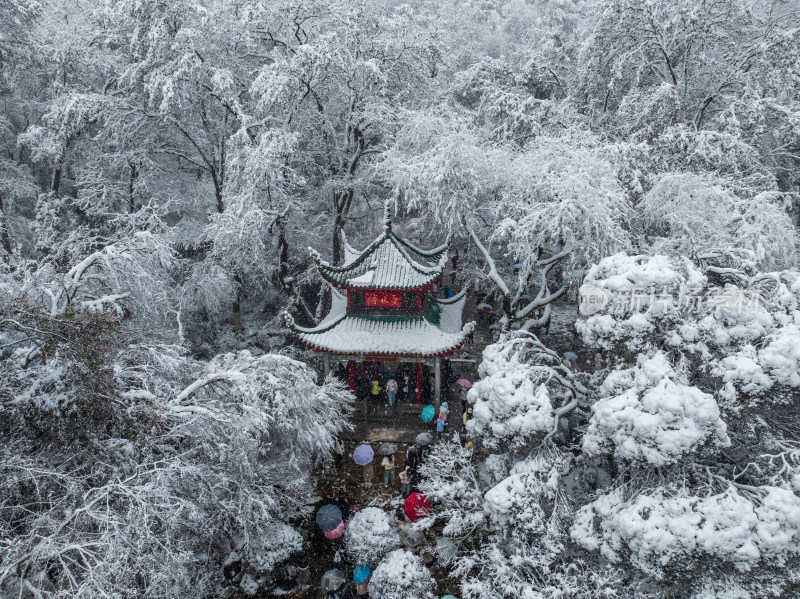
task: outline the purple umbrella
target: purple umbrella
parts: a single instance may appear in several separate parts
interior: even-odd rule
[[[458,380],[457,379],[457,384],[462,387],[468,389],[472,387],[472,383],[468,380],[463,378]]]
[[[366,444],[362,444],[357,447],[354,452],[353,456],[354,460],[357,465],[364,466],[368,464],[372,461],[374,456],[374,452],[370,445]]]

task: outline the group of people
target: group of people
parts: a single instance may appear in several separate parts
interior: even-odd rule
[[[411,403],[416,402],[415,383],[408,373],[398,373],[396,379],[384,371],[383,373],[377,372],[375,374],[369,373],[356,377],[355,384],[355,396],[360,401],[368,401],[375,405],[383,404],[387,407],[393,407],[398,401],[406,401]],[[340,365],[337,371],[337,376],[345,382],[347,381],[347,372],[343,365]]]
[[[396,486],[398,478],[400,483],[403,497],[407,497],[418,484],[421,478],[417,470],[429,450],[427,446],[418,446],[414,444],[407,449],[402,471],[397,476],[397,463],[394,454],[384,455],[380,463],[383,473],[383,483],[386,488],[390,488]],[[365,486],[372,486],[374,473],[373,463],[371,462],[363,466],[363,478]]]

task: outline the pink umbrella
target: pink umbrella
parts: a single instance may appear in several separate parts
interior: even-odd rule
[[[457,380],[457,384],[462,387],[469,389],[472,385],[472,383],[466,379],[462,379]]]
[[[343,533],[345,526],[343,520],[336,528],[330,531],[324,531],[324,536],[329,539],[335,539],[341,537]]]

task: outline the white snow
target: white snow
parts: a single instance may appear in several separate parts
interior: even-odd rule
[[[254,595],[258,592],[259,586],[258,582],[249,573],[245,573],[240,582],[240,586],[245,594],[250,596]]]
[[[420,557],[408,551],[401,549],[397,549],[388,554],[378,565],[374,570],[368,581],[368,587],[369,595],[375,599],[435,599],[432,591],[434,587],[434,580],[430,572],[424,565]]]
[[[676,566],[683,560],[702,554],[732,561],[740,569],[750,569],[761,559],[784,560],[788,555],[800,553],[800,498],[789,491],[775,487],[763,487],[763,496],[756,503],[748,499],[732,487],[722,493],[708,496],[693,496],[683,487],[669,490],[663,488],[647,493],[641,493],[626,501],[620,488],[598,498],[579,510],[570,534],[573,540],[589,550],[599,550],[614,563],[621,559],[623,548],[629,549],[632,563],[646,573],[661,578],[665,566]]]
[[[658,352],[650,358],[641,360],[636,367],[627,371],[613,373],[603,387],[618,393],[602,399],[592,406],[592,414],[588,429],[583,439],[583,450],[590,456],[612,451],[619,458],[645,461],[657,466],[673,463],[690,451],[701,445],[710,437],[722,446],[730,444],[717,404],[712,396],[698,389],[676,381],[677,376],[662,352]],[[633,385],[622,393],[618,391],[627,384]]]
[[[379,507],[367,507],[354,514],[345,527],[345,540],[347,552],[352,559],[354,563],[374,563],[391,551],[399,547],[401,543],[400,537],[393,525],[391,517]]]
[[[455,333],[446,332],[423,318],[391,318],[351,315],[343,315],[335,326],[324,332],[322,325],[311,329],[297,327],[295,331],[299,338],[314,348],[343,353],[356,353],[433,355],[450,350],[462,344],[466,336],[465,330]]]

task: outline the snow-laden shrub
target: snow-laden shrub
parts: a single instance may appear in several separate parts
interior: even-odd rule
[[[302,548],[303,542],[302,536],[293,528],[283,523],[270,523],[268,532],[250,541],[247,551],[248,560],[255,569],[261,572],[268,572],[281,562],[287,559]]]
[[[533,436],[549,434],[554,431],[558,417],[577,405],[577,397],[583,388],[574,381],[573,374],[562,364],[558,355],[545,347],[533,335],[520,331],[507,335],[485,349],[479,371],[481,379],[475,383],[468,393],[468,401],[473,404],[473,418],[467,422],[467,430],[473,436],[479,438],[485,447],[492,450],[501,449],[516,449],[526,446]]]
[[[386,554],[400,546],[401,542],[400,538],[389,515],[378,507],[367,507],[353,515],[345,529],[345,540],[347,552],[356,563],[374,563],[383,558]]]
[[[614,563],[629,555],[631,563],[647,574],[660,578],[668,565],[677,567],[703,554],[732,562],[739,570],[749,570],[762,560],[769,560],[774,565],[781,565],[790,557],[800,554],[800,499],[790,491],[776,487],[764,486],[758,496],[741,493],[731,486],[725,492],[708,496],[695,496],[683,488],[658,488],[625,501],[623,489],[616,489],[578,510],[571,532],[572,539],[588,550],[598,550]]]
[[[620,254],[606,258],[590,269],[581,292],[583,298],[594,298],[593,313],[578,321],[576,326],[585,343],[615,351],[622,346],[635,351],[647,351],[653,347],[687,355],[704,363],[703,369],[721,380],[718,399],[721,406],[737,411],[744,405],[752,407],[766,400],[779,405],[790,402],[800,384],[800,273],[793,271],[762,273],[755,270],[754,256],[748,251],[709,252],[697,265],[688,259],[663,256],[628,256]]]
[[[521,536],[532,542],[531,535],[541,535],[547,532],[548,528],[560,516],[566,515],[563,510],[567,502],[560,484],[559,467],[563,467],[563,462],[558,461],[564,457],[560,453],[549,448],[515,464],[506,478],[487,491],[484,496],[484,510],[493,526],[498,529],[506,528],[514,532],[509,536]],[[556,549],[557,543],[550,542],[550,549]]]
[[[621,253],[606,258],[590,268],[581,287],[582,305],[585,297],[590,296],[596,300],[597,311],[576,323],[578,331],[588,345],[609,349],[622,342],[631,349],[640,349],[649,341],[656,328],[676,322],[681,316],[675,309],[693,290],[705,288],[708,281],[701,271],[688,259],[663,256],[631,256]],[[651,296],[650,290],[657,292]]]
[[[722,446],[731,444],[726,433],[726,425],[720,418],[719,409],[713,397],[697,388],[682,384],[663,353],[658,352],[651,357],[642,360],[635,368],[613,372],[607,379],[603,387],[616,391],[627,382],[630,388],[600,400],[592,406],[592,415],[588,429],[583,439],[583,450],[590,456],[612,451],[616,457],[631,460],[641,460],[659,466],[676,462],[686,453],[701,445],[711,436]]]
[[[397,549],[388,554],[375,569],[370,578],[368,584],[369,595],[374,599],[433,599],[434,580],[430,572],[424,565],[421,558],[408,551]]]

